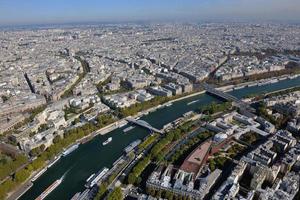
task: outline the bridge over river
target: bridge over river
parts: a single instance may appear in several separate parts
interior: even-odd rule
[[[253,112],[251,113],[255,112],[255,109],[250,106],[250,105],[234,96],[231,95],[227,93],[216,89],[212,86],[208,84],[204,83],[203,86],[207,93],[223,99],[227,101],[231,101],[235,103],[237,107],[238,107],[243,110]],[[250,112],[249,115],[251,115]]]
[[[159,130],[155,128],[145,121],[143,120],[137,120],[131,117],[127,118],[126,120],[129,122],[137,125],[148,129],[154,132],[156,132],[161,134],[165,133],[161,130]]]

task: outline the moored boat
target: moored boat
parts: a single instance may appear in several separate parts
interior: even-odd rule
[[[64,156],[66,156],[76,150],[79,146],[79,144],[74,144],[74,145],[67,149],[61,154]]]
[[[109,169],[105,167],[103,168],[97,173],[93,175],[85,185],[86,188],[91,188],[100,181],[109,170]]]
[[[36,174],[31,180],[31,182],[33,182],[37,180],[47,169],[48,168],[45,168],[43,169]]]

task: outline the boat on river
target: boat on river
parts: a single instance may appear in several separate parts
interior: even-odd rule
[[[48,187],[43,193],[38,196],[35,200],[42,200],[44,199],[53,191],[62,183],[63,179],[63,177],[61,177],[61,178],[57,180]]]
[[[43,169],[36,174],[31,180],[31,182],[33,182],[37,180],[42,174],[46,172],[47,168],[45,168]]]
[[[126,128],[122,131],[125,133],[133,129],[134,127],[135,126],[130,126]]]
[[[195,103],[199,101],[200,100],[193,100],[195,101],[188,102],[187,105],[190,105]]]
[[[62,153],[63,156],[67,156],[68,155],[74,151],[79,147],[79,146],[78,142],[77,144],[75,144],[66,150]]]
[[[101,144],[104,146],[108,144],[112,141],[112,137],[109,137],[109,138]]]

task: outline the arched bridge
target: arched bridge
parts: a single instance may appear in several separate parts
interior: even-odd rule
[[[143,120],[137,120],[131,117],[129,118],[125,119],[129,122],[137,125],[148,129],[154,132],[156,132],[162,134],[163,134],[163,131],[157,129],[153,127],[147,122]]]

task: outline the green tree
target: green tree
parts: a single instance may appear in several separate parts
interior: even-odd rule
[[[39,155],[41,152],[41,151],[40,147],[37,147],[33,149],[29,152],[30,156],[34,157],[35,156]]]
[[[172,200],[174,195],[173,194],[173,193],[167,190],[166,192],[165,190],[164,196],[166,199],[171,200]]]
[[[16,182],[18,183],[22,183],[23,182],[30,176],[30,172],[29,171],[25,169],[23,169],[19,170],[18,172],[16,172],[14,177]]]
[[[209,161],[209,167],[211,171],[214,171],[216,168],[216,164],[214,160],[212,159],[210,160]]]
[[[27,157],[21,154],[19,155],[17,155],[14,159],[11,157],[5,155],[0,163],[0,179],[2,179],[14,172],[16,169],[28,161]]]
[[[136,180],[136,175],[134,173],[130,173],[128,176],[127,181],[129,184],[135,184]]]
[[[102,199],[107,190],[107,183],[105,182],[103,183],[99,186],[99,190],[95,198],[95,200],[98,200]]]
[[[120,187],[117,187],[109,194],[107,199],[110,200],[123,200],[123,195],[122,191]]]
[[[60,142],[62,138],[58,135],[54,137],[56,138],[53,139],[53,143],[55,144]]]
[[[12,179],[8,179],[8,180],[1,184],[0,187],[0,199],[5,199],[7,193],[10,191],[14,188],[16,184],[15,183]]]
[[[146,189],[146,193],[152,196],[155,196],[156,191],[151,187],[147,187]]]

